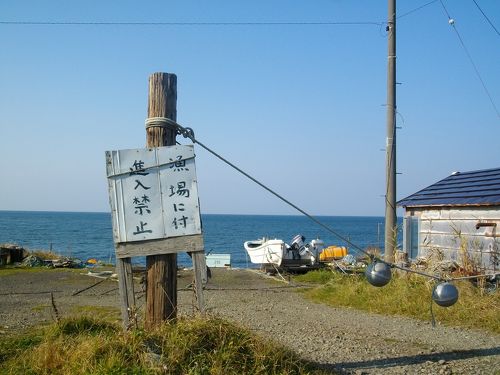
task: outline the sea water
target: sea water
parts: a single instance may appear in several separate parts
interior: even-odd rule
[[[0,211],[0,243],[14,243],[30,250],[51,250],[58,254],[79,258],[84,261],[92,258],[111,263],[115,263],[111,218],[110,213],[52,212]],[[303,234],[307,241],[317,238],[322,239],[326,245],[348,246],[350,253],[356,255],[356,251],[336,236],[305,216],[238,215],[203,214],[202,219],[205,253],[230,254],[232,267],[258,267],[250,263],[243,246],[244,241],[255,240],[264,237],[281,239],[289,243],[296,234]],[[363,249],[369,246],[374,246],[383,249],[384,217],[317,216],[317,219],[344,238]],[[192,262],[184,252],[178,256],[178,264],[182,266],[191,266]],[[144,264],[145,260],[140,257],[134,259],[134,263]]]

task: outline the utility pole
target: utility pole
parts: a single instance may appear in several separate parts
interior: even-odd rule
[[[396,0],[388,0],[388,20],[387,24],[388,42],[387,85],[387,127],[386,150],[386,191],[385,224],[385,260],[389,262],[393,262],[397,238],[396,203],[396,131],[395,124],[396,102]]]

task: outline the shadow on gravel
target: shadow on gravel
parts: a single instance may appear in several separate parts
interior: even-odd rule
[[[493,347],[495,348],[480,349],[462,350],[447,352],[439,352],[427,354],[411,356],[406,356],[390,358],[384,358],[372,360],[352,362],[343,362],[337,363],[333,366],[327,366],[327,368],[331,370],[341,368],[347,369],[364,368],[386,368],[396,366],[410,365],[424,363],[428,361],[437,362],[441,360],[450,361],[465,359],[476,357],[482,357],[500,355],[500,347]]]

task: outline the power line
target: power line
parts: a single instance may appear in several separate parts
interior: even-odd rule
[[[213,22],[188,22],[182,21],[176,22],[128,21],[0,21],[0,25],[22,25],[45,26],[293,26],[297,25],[314,26],[329,26],[327,25],[352,26],[373,25],[380,26],[385,24],[385,22],[365,21],[279,21],[274,21],[224,22],[217,21]],[[398,19],[420,10],[440,0],[433,0],[429,2],[398,16]]]
[[[449,21],[452,20],[452,19],[449,13],[442,0],[439,0],[447,16]]]
[[[381,26],[387,22],[363,21],[298,21],[253,21],[245,22],[237,21],[221,22],[217,21],[213,22],[189,22],[181,21],[177,22],[127,21],[0,21],[0,25],[22,25],[45,26],[294,26],[298,25],[311,26],[326,26],[330,25],[349,26],[355,26],[372,25]],[[432,0],[397,17],[398,19],[418,11],[440,0]]]
[[[413,13],[418,11],[440,0],[432,0],[427,3],[420,6],[414,9],[402,14],[396,18],[399,19]]]
[[[448,18],[448,22],[453,28],[470,62],[473,67],[478,79],[481,83],[485,92],[489,99],[496,113],[498,118],[500,119],[500,112],[495,103],[475,63],[471,55],[462,38],[455,25],[455,21],[450,15],[442,0],[439,0]]]
[[[499,36],[500,36],[500,33],[498,29],[496,28],[492,22],[487,16],[476,1],[477,0],[472,0],[475,4],[476,6],[482,14],[487,21]]]
[[[336,21],[284,21],[230,22],[149,22],[132,22],[126,21],[122,22],[106,21],[0,21],[0,25],[23,25],[46,26],[298,26],[327,26],[331,25],[346,26],[351,26],[374,25],[379,26],[384,24],[383,22],[365,21],[342,22]]]

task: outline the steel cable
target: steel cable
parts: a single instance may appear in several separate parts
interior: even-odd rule
[[[162,120],[157,122],[153,125],[149,122],[147,126],[169,126],[170,127],[175,126],[177,129],[177,134],[189,139],[195,144],[197,144],[220,160],[246,177],[291,207],[298,211],[324,229],[349,245],[353,248],[368,256],[373,263],[374,261],[387,264],[389,267],[398,269],[403,271],[420,275],[439,281],[453,281],[455,278],[446,278],[429,274],[388,262],[369,253],[354,243],[313,216],[308,213],[253,177],[207,146],[195,138],[194,132],[191,128],[182,126],[170,119],[166,118],[162,118]],[[470,279],[473,278],[490,277],[494,278],[500,274],[496,273],[466,277]],[[462,278],[456,278],[458,281]]]

